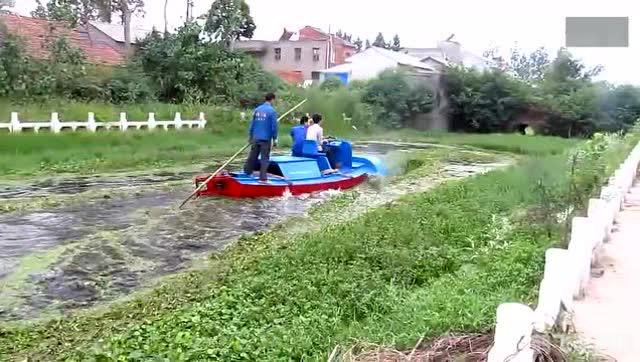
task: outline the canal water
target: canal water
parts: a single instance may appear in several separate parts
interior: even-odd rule
[[[178,212],[177,205],[194,189],[190,181],[195,174],[191,173],[163,173],[102,177],[80,177],[48,180],[28,185],[0,185],[0,202],[63,195],[75,195],[90,191],[103,191],[105,197],[94,197],[82,202],[36,210],[0,214],[0,321],[37,319],[88,307],[117,299],[147,285],[156,279],[188,268],[210,253],[221,249],[244,234],[267,229],[272,225],[292,216],[304,215],[310,207],[335,195],[333,191],[298,197],[252,200],[232,200],[220,198],[202,198]],[[359,208],[374,207],[404,194],[423,190],[434,184],[429,180],[418,182],[412,180],[379,190],[365,185],[361,187]],[[458,178],[489,170],[497,165],[449,164],[443,168],[443,178]],[[375,143],[361,145],[359,151],[383,156],[395,151],[408,151],[421,148]]]

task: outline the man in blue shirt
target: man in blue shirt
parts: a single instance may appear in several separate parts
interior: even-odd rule
[[[300,125],[296,126],[291,129],[291,135],[293,143],[292,150],[292,156],[298,157],[302,157],[303,145],[306,139],[306,135],[307,131],[309,118],[306,116],[302,116],[300,120]]]
[[[258,160],[258,155],[260,155],[260,182],[267,182],[267,173],[271,148],[271,142],[273,139],[273,147],[277,147],[278,127],[278,121],[276,112],[273,107],[276,96],[272,93],[268,93],[265,98],[265,103],[255,109],[249,132],[249,142],[252,146],[244,168],[245,173],[249,175],[253,174],[254,168]]]

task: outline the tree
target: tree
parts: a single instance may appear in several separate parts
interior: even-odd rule
[[[219,102],[238,103],[243,106],[256,105],[267,91],[277,89],[280,84],[276,77],[264,71],[258,62],[249,55],[231,51],[219,42],[213,42],[201,36],[203,28],[196,22],[186,24],[175,32],[164,37],[154,32],[141,42],[134,60],[141,64],[143,71],[149,78],[154,89],[157,89],[160,100],[168,102]]]
[[[365,46],[366,50],[367,49],[371,48],[371,44],[369,40],[367,38]]]
[[[409,126],[421,115],[430,113],[433,109],[433,92],[427,88],[422,84],[413,84],[409,82],[407,77],[403,73],[388,70],[380,74],[377,78],[372,80],[365,86],[362,97],[362,101],[373,108],[378,122],[385,127],[394,128],[399,128]]]
[[[81,20],[82,14],[87,12],[85,10],[81,9],[82,3],[76,0],[51,0],[45,5],[42,4],[41,0],[36,0],[37,8],[30,14],[36,18],[41,18],[51,20],[68,22],[74,28],[78,23],[82,22]],[[91,19],[85,19],[84,23],[88,22]]]
[[[382,33],[380,32],[377,36],[372,45],[376,47],[385,48],[387,48],[387,44]]]
[[[111,22],[113,14],[119,14],[124,29],[125,49],[129,52],[131,45],[131,23],[133,15],[138,14],[143,14],[145,5],[144,0],[88,0],[96,5],[98,16],[99,19],[106,22]],[[78,0],[82,2],[86,0]]]
[[[358,38],[354,43],[354,44],[357,48],[357,51],[360,52],[362,50],[363,44],[362,40],[358,37]]]
[[[165,0],[164,9],[164,30],[165,36],[168,32],[168,16],[167,12],[168,10],[168,6],[169,0]]]
[[[396,34],[393,39],[393,43],[391,47],[391,50],[398,51],[400,51],[401,47],[401,45],[399,35]]]
[[[206,15],[206,22],[204,27],[204,31],[212,36],[226,46],[230,47],[234,41],[244,38],[252,38],[256,27],[255,23],[250,13],[249,5],[243,0],[215,0],[210,9]]]
[[[0,0],[0,12],[4,11],[6,7],[7,8],[14,7],[15,5],[15,0]]]
[[[540,81],[543,77],[547,68],[551,64],[547,50],[543,47],[541,47],[529,54],[523,53],[520,49],[516,48],[512,49],[508,66],[511,72],[517,77],[527,82],[533,82]]]

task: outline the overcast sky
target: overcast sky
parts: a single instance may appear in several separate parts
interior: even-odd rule
[[[343,30],[365,39],[373,40],[379,31],[389,40],[398,33],[403,46],[418,47],[434,47],[436,41],[445,39],[452,33],[465,49],[479,54],[489,48],[498,47],[506,51],[516,43],[521,47],[530,51],[542,45],[552,50],[564,46],[565,16],[628,16],[630,20],[630,48],[571,48],[572,52],[590,65],[603,64],[606,68],[601,78],[618,83],[630,82],[640,84],[638,65],[640,58],[639,27],[633,21],[640,18],[640,2],[632,0],[551,0],[519,1],[508,0],[460,1],[396,0],[392,1],[374,0],[247,0],[258,27],[255,38],[273,40],[278,38],[284,27],[296,30],[305,25],[312,25],[328,30]],[[137,22],[148,29],[155,26],[159,29],[164,29],[164,0],[146,0],[146,15]],[[169,0],[168,21],[171,27],[178,26],[184,21],[187,0]],[[27,14],[35,7],[35,0],[16,0],[16,11]],[[212,0],[195,0],[195,14],[199,15],[210,7]]]

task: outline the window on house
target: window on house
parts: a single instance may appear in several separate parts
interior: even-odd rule
[[[279,61],[280,59],[281,61],[281,48],[276,48],[274,49],[275,51],[275,60]]]
[[[313,48],[313,60],[315,61],[319,61],[320,59],[320,48]]]
[[[300,48],[296,48],[294,49],[295,53],[295,59],[296,61],[300,61],[302,57],[302,49]]]
[[[349,52],[346,53],[346,58],[348,58],[352,56],[353,55]]]

